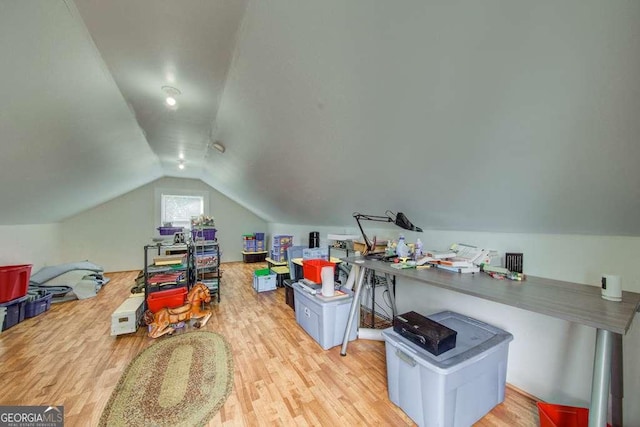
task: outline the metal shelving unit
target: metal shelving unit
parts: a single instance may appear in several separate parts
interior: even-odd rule
[[[220,291],[221,281],[220,258],[221,252],[217,240],[204,240],[205,235],[202,227],[195,227],[192,242],[194,257],[194,269],[195,281],[203,283],[209,288],[211,295],[216,294],[218,303],[220,301]]]
[[[155,252],[156,257],[163,254],[176,249],[176,245],[163,245],[159,243],[157,244],[144,246],[144,277],[145,311],[147,308],[147,298],[149,294],[164,289],[168,289],[178,287],[187,287],[188,290],[194,282],[193,266],[194,264],[193,253],[193,248],[191,244],[181,245],[181,249],[185,249],[185,258],[180,265],[163,265],[159,266],[155,265],[149,257],[150,252]],[[157,275],[171,273],[175,273],[180,272],[184,273],[182,279],[175,282],[170,281],[166,282],[156,282],[152,280]]]

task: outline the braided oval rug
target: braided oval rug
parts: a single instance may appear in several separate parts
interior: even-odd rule
[[[100,418],[99,426],[203,426],[216,414],[232,391],[233,383],[233,361],[230,346],[223,336],[213,332],[197,331],[162,338],[138,354],[125,370],[114,390]]]

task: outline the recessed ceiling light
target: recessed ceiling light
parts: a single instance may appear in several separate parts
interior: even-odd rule
[[[179,169],[182,170],[185,168],[185,165],[183,161],[181,160],[180,159],[178,166]]]
[[[180,90],[174,87],[170,86],[162,86],[161,89],[167,96],[165,100],[165,101],[167,105],[172,107],[176,105],[177,103],[176,97],[181,94]]]

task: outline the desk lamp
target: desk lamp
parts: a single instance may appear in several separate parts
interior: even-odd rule
[[[372,243],[366,235],[360,222],[363,220],[381,222],[388,222],[393,223],[397,226],[406,230],[420,232],[424,231],[419,227],[414,226],[403,213],[399,212],[396,214],[388,210],[384,216],[367,215],[355,212],[352,216],[355,218],[364,240],[366,247],[364,255],[366,255],[375,250],[375,243]],[[371,254],[371,256],[376,256],[376,254]]]

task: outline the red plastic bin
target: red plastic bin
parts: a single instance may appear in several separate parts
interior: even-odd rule
[[[179,288],[175,288],[154,292],[147,296],[147,305],[149,310],[155,313],[163,308],[175,308],[184,305],[186,298],[187,290],[184,286]]]
[[[335,272],[335,263],[329,262],[325,260],[321,259],[310,259],[306,260],[303,260],[303,274],[304,278],[309,280],[315,283],[322,283],[321,272],[322,268],[328,266],[334,268]]]
[[[589,410],[588,408],[576,407],[553,404],[541,402],[537,402],[540,422],[540,427],[588,427]],[[607,427],[611,427],[608,423]]]
[[[27,294],[28,287],[32,266],[30,263],[25,265],[0,266],[0,303],[3,303],[23,297]]]

